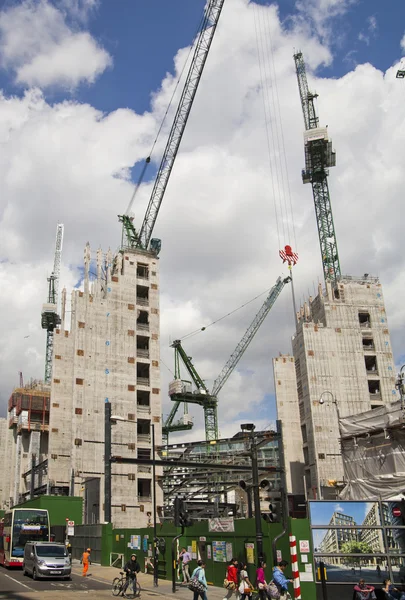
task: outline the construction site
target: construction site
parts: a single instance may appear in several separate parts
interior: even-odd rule
[[[310,91],[303,54],[297,51],[293,58],[305,128],[302,178],[308,203],[314,202],[323,277],[315,295],[297,307],[294,286],[294,269],[299,268],[299,255],[295,252],[293,235],[280,246],[277,260],[288,269],[288,275],[278,277],[235,349],[229,348],[229,357],[210,389],[185,348],[189,340],[177,339],[172,343],[175,368],[169,390],[161,389],[159,256],[162,242],[152,236],[193,103],[210,52],[225,0],[209,0],[193,48],[194,52],[142,223],[136,227],[132,210],[151,157],[147,156],[126,211],[118,217],[123,236],[118,251],[92,251],[88,243],[84,248],[83,279],[79,288],[59,290],[64,228],[58,223],[52,275],[48,279],[48,296],[41,312],[42,327],[46,333],[44,381],[22,384],[11,392],[7,419],[0,419],[0,458],[8,457],[6,472],[0,483],[0,508],[7,508],[40,495],[82,496],[84,503],[84,523],[112,522],[115,527],[148,527],[153,516],[159,521],[172,517],[174,498],[182,496],[196,518],[223,517],[247,518],[257,511],[247,490],[259,484],[253,480],[251,455],[254,451],[260,482],[260,514],[274,520],[269,501],[289,495],[291,516],[301,499],[336,499],[347,484],[341,450],[339,421],[372,410],[379,411],[400,399],[381,283],[372,274],[342,274],[328,182],[330,168],[337,164],[328,128],[320,125],[315,102],[317,94]],[[221,392],[262,325],[276,303],[292,303],[296,329],[291,332],[291,352],[272,358],[278,422],[263,431],[235,428],[234,436],[221,438],[217,414]],[[204,422],[205,440],[188,439],[194,425],[189,406],[198,406]],[[162,402],[168,393],[172,407],[168,415],[162,415]],[[155,456],[166,463],[156,467]],[[112,454],[106,452],[107,437]],[[108,488],[111,500],[107,511]]]

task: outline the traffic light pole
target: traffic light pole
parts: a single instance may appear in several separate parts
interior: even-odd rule
[[[177,540],[181,538],[184,534],[184,526],[182,526],[181,529],[181,533],[173,538],[172,543],[172,592],[176,594],[176,571],[177,561],[176,546]]]
[[[281,481],[281,511],[283,528],[282,532],[273,538],[272,543],[273,565],[277,566],[277,541],[287,534],[288,514],[288,499],[286,482],[285,461],[282,430],[282,421],[277,419],[276,424],[279,443],[278,449],[279,457],[279,464],[281,471],[280,477]]]
[[[253,496],[255,517],[256,537],[258,560],[259,567],[264,560],[263,553],[263,536],[260,503],[258,471],[257,448],[254,430],[250,430],[250,439],[251,445],[250,449],[251,453],[252,479]]]

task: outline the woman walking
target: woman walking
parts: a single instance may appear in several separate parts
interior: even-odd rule
[[[238,600],[240,596],[239,591],[239,584],[238,561],[236,558],[232,558],[230,565],[227,568],[226,580],[228,581],[228,585],[226,586],[227,592],[223,599],[224,600],[228,600],[234,595]]]
[[[241,595],[241,600],[246,600],[252,598],[253,586],[250,581],[247,570],[247,565],[244,563],[242,563],[240,573],[240,582],[239,591]]]
[[[203,600],[208,600],[206,591],[208,587],[205,574],[205,564],[202,560],[198,560],[197,565],[198,565],[194,570],[191,576],[191,582],[196,577],[204,589],[200,591],[193,591],[193,600],[198,600],[199,596]]]
[[[265,573],[266,563],[262,561],[256,571],[256,584],[258,588],[259,592],[259,599],[262,600],[267,600],[267,591],[266,593],[267,584],[265,576]]]

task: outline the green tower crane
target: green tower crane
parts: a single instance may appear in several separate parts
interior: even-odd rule
[[[136,188],[128,207],[124,215],[119,215],[119,219],[123,226],[123,234],[126,239],[123,246],[148,250],[150,242],[150,249],[158,255],[161,244],[157,238],[151,239],[152,234],[165,192],[173,167],[204,68],[225,0],[208,0],[197,39],[193,56],[165,149],[155,180],[148,206],[139,233],[135,228],[130,213],[135,195]],[[152,160],[148,157],[144,165],[138,184],[142,180],[147,164]]]
[[[316,113],[314,102],[318,95],[309,91],[308,86],[305,64],[302,53],[298,52],[294,56],[298,84],[305,125],[304,139],[305,155],[305,168],[302,172],[303,183],[311,183],[312,187],[325,282],[329,281],[335,284],[341,277],[341,272],[328,183],[329,167],[336,166],[336,155],[332,148],[332,143],[328,136],[328,127],[319,127],[319,120]]]
[[[218,395],[249,345],[286,284],[291,281],[291,277],[283,278],[279,277],[266,298],[262,306],[216,379],[210,392],[195,368],[190,357],[186,353],[179,340],[174,341],[172,346],[175,350],[175,380],[169,385],[169,394],[174,404],[170,413],[163,426],[163,443],[167,445],[169,432],[191,429],[193,424],[188,414],[187,407],[188,403],[201,405],[204,409],[206,441],[212,441],[218,439],[218,426],[217,413]],[[188,371],[192,381],[186,381],[180,378],[180,359]],[[173,424],[174,418],[182,403],[184,406],[185,418]],[[192,382],[194,383],[196,390],[192,391]]]

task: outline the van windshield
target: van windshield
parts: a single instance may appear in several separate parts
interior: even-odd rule
[[[67,549],[63,546],[42,546],[36,545],[36,553],[38,557],[64,557],[68,556]]]

